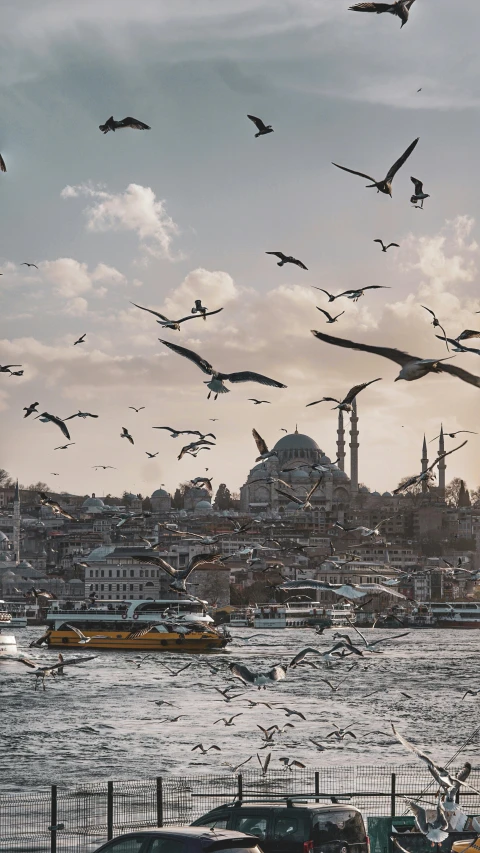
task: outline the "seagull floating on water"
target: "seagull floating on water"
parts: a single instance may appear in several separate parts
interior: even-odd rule
[[[382,181],[377,181],[369,175],[347,168],[335,163],[333,165],[345,171],[372,181],[372,184],[366,186],[369,188],[376,188],[378,192],[392,196],[392,182],[397,172],[410,156],[418,143],[419,138],[416,138],[401,156],[388,171],[386,176]]]

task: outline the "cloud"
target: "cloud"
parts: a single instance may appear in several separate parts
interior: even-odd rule
[[[172,315],[185,316],[193,307],[195,299],[201,299],[204,306],[211,310],[226,306],[239,297],[240,291],[230,275],[223,271],[209,271],[202,268],[198,268],[189,273],[181,284],[171,292],[165,301],[165,309],[168,316]]]
[[[164,200],[157,200],[154,192],[151,188],[131,183],[123,193],[114,194],[102,189],[92,187],[86,184],[74,186],[67,185],[61,192],[61,197],[66,199],[84,196],[94,199],[94,203],[85,209],[88,230],[93,232],[128,231],[135,233],[139,240],[142,251],[151,257],[173,260],[171,249],[172,240],[179,232],[178,226],[167,213]]]

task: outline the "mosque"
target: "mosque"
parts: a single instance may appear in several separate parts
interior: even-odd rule
[[[277,454],[257,464],[251,469],[246,482],[240,489],[241,510],[245,512],[298,512],[298,505],[277,493],[275,479],[279,478],[289,485],[294,494],[303,499],[308,491],[313,487],[320,477],[320,473],[308,467],[318,464],[327,469],[320,486],[311,498],[312,508],[323,513],[344,509],[358,492],[358,452],[359,448],[358,415],[355,400],[350,425],[350,477],[345,470],[345,429],[343,412],[339,411],[337,435],[337,459],[334,463],[311,437],[298,432],[298,427],[294,433],[283,436],[275,445],[273,449]]]

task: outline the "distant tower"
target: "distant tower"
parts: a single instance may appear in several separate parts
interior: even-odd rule
[[[444,458],[442,458],[438,465],[439,478],[438,483],[438,493],[441,498],[445,499],[446,473],[446,463]],[[441,430],[439,440],[439,456],[445,452],[444,436],[443,429],[443,425],[441,425]]]
[[[19,494],[18,479],[15,486],[13,516],[13,543],[16,563],[20,563],[20,496]]]
[[[337,448],[338,466],[340,470],[345,471],[345,433],[343,415],[343,411],[339,410],[338,420],[337,439]]]
[[[354,399],[352,403],[351,425],[350,432],[351,441],[349,446],[351,452],[350,457],[351,471],[350,475],[351,483],[351,490],[352,494],[358,493],[358,451],[359,447],[358,436],[358,420],[356,399]]]
[[[426,472],[428,468],[428,461],[426,438],[424,434],[424,439],[423,443],[421,465],[422,463],[422,473]],[[423,479],[422,482],[422,493],[426,494],[428,490],[427,480]]]

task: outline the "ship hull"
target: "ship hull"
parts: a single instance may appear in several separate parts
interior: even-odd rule
[[[480,629],[480,620],[458,620],[438,619],[434,627],[440,628],[457,629]]]
[[[92,638],[87,644],[81,643],[78,636],[72,631],[52,629],[45,640],[47,646],[51,648],[83,648],[99,650],[103,649],[114,650],[121,650],[183,652],[203,652],[225,648],[228,642],[228,638],[213,632],[192,632],[185,635],[176,633],[160,633],[153,630],[141,637],[135,638],[128,637],[128,631],[122,632],[116,632],[102,631],[102,639],[94,639],[95,635],[100,634],[98,630],[83,630],[84,635]]]

